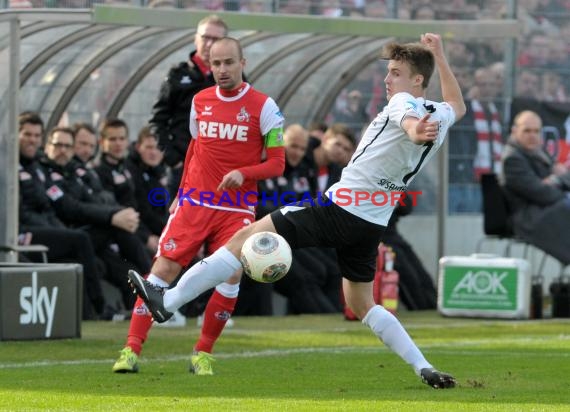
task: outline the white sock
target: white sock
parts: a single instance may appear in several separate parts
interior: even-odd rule
[[[146,279],[149,282],[155,285],[162,287],[168,287],[169,285],[168,283],[161,278],[156,275],[152,273],[150,273]]]
[[[210,256],[193,265],[190,269],[186,271],[180,279],[175,287],[166,291],[164,295],[164,306],[167,311],[174,312],[184,304],[196,298],[202,293],[223,282],[230,278],[235,271],[241,268],[241,263],[227,248],[222,247]]]
[[[397,318],[380,305],[376,305],[369,311],[363,319],[362,323],[368,326],[379,339],[406,362],[412,366],[419,377],[422,368],[431,368],[432,366],[425,358],[419,349],[405,330]]]
[[[230,284],[225,282],[216,286],[216,291],[226,298],[235,298],[238,296],[239,292],[239,283],[235,284]]]

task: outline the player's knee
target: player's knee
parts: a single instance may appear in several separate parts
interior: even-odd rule
[[[252,234],[255,233],[255,224],[251,225],[248,225],[237,231],[231,239],[228,244],[228,248],[232,249],[241,250],[241,248],[246,239]]]
[[[275,232],[275,229],[270,219],[265,219],[269,217],[267,216],[261,220],[253,223],[238,230],[226,245],[226,246],[235,256],[239,256],[241,252],[241,249],[246,240],[252,235],[259,232],[266,231],[271,231]]]
[[[235,272],[234,273],[227,281],[226,279],[226,283],[231,284],[236,284],[240,283],[241,278],[242,270],[239,270]]]
[[[158,277],[170,284],[175,280],[182,267],[178,263],[162,257],[158,257],[150,271]]]
[[[345,297],[347,305],[351,310],[359,319],[363,319],[371,308],[375,306],[375,302],[371,298],[370,300],[355,296],[353,296],[350,298]]]

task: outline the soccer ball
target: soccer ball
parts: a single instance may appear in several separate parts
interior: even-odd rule
[[[291,249],[289,245],[283,237],[275,233],[269,232],[260,232],[252,235],[246,240],[242,247],[240,259],[245,273],[253,280],[264,283],[272,283],[284,277],[287,273],[291,265],[292,259]]]

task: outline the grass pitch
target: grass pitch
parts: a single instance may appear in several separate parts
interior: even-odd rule
[[[451,390],[435,390],[421,383],[409,367],[385,347],[361,323],[345,321],[341,315],[251,318],[237,317],[235,327],[225,330],[216,348],[215,376],[197,377],[188,373],[189,356],[199,331],[192,318],[184,328],[154,328],[142,356],[139,374],[112,374],[111,368],[123,344],[128,326],[127,322],[84,322],[81,339],[19,342],[0,342],[0,410],[43,410],[150,411],[169,410],[242,411],[570,411],[570,320],[508,321],[443,318],[434,312],[415,313],[409,312],[398,316],[428,359],[439,369],[452,373],[458,380],[458,387]]]

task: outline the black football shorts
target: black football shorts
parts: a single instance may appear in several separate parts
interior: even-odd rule
[[[368,282],[374,279],[378,247],[386,228],[380,225],[373,224],[350,213],[324,197],[307,202],[303,205],[285,206],[271,213],[272,220],[278,234],[284,237],[293,249],[316,246],[321,247],[331,247],[336,249],[341,274],[348,280],[356,282]]]

